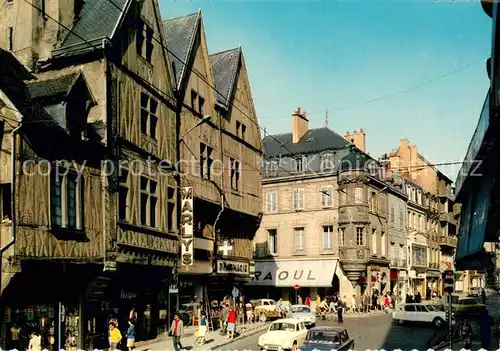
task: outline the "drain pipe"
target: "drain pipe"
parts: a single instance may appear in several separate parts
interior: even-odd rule
[[[20,129],[23,126],[21,121],[18,126],[12,130],[11,135],[12,135],[11,152],[11,171],[12,175],[11,184],[11,239],[5,246],[0,247],[0,256],[15,243],[16,237],[16,207],[15,209],[16,190],[16,138]]]

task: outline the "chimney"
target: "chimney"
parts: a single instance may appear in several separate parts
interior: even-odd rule
[[[292,128],[293,142],[294,144],[299,142],[303,136],[307,133],[308,129],[308,120],[306,117],[306,111],[302,112],[300,107],[298,107],[297,110],[292,116]]]
[[[363,152],[366,152],[366,136],[364,131],[362,127],[359,131],[354,130],[352,133],[348,131],[344,134],[344,138],[349,142],[353,144],[359,149]]]

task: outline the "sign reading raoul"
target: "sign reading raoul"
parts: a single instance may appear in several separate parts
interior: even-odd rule
[[[181,262],[182,266],[192,266],[194,263],[194,250],[193,221],[193,187],[181,187],[181,216],[180,225],[181,255],[182,259]]]

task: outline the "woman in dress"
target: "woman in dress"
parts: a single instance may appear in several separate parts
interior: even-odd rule
[[[226,338],[232,339],[233,337],[234,339],[234,335],[236,328],[236,324],[237,316],[233,306],[230,306],[230,309],[227,318],[227,334]]]
[[[131,350],[135,347],[135,324],[134,326],[135,320],[131,319],[128,321],[129,325],[127,332],[127,347],[130,351]]]

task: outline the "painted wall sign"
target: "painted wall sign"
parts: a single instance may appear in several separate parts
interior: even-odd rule
[[[245,262],[234,261],[228,260],[218,260],[217,263],[217,273],[224,274],[245,275],[245,276],[249,275],[249,263]]]
[[[181,262],[182,266],[192,266],[194,263],[194,248],[193,225],[193,187],[183,187],[181,190],[181,217],[180,222],[181,258]]]
[[[246,285],[272,286],[281,287],[294,287],[296,284],[302,287],[328,287],[332,286],[332,281],[335,274],[338,260],[333,259],[331,260],[314,260],[288,261],[260,261],[256,262],[254,278]]]
[[[137,297],[137,293],[133,292],[129,292],[122,290],[120,294],[120,299],[125,299],[129,300],[136,299]]]

